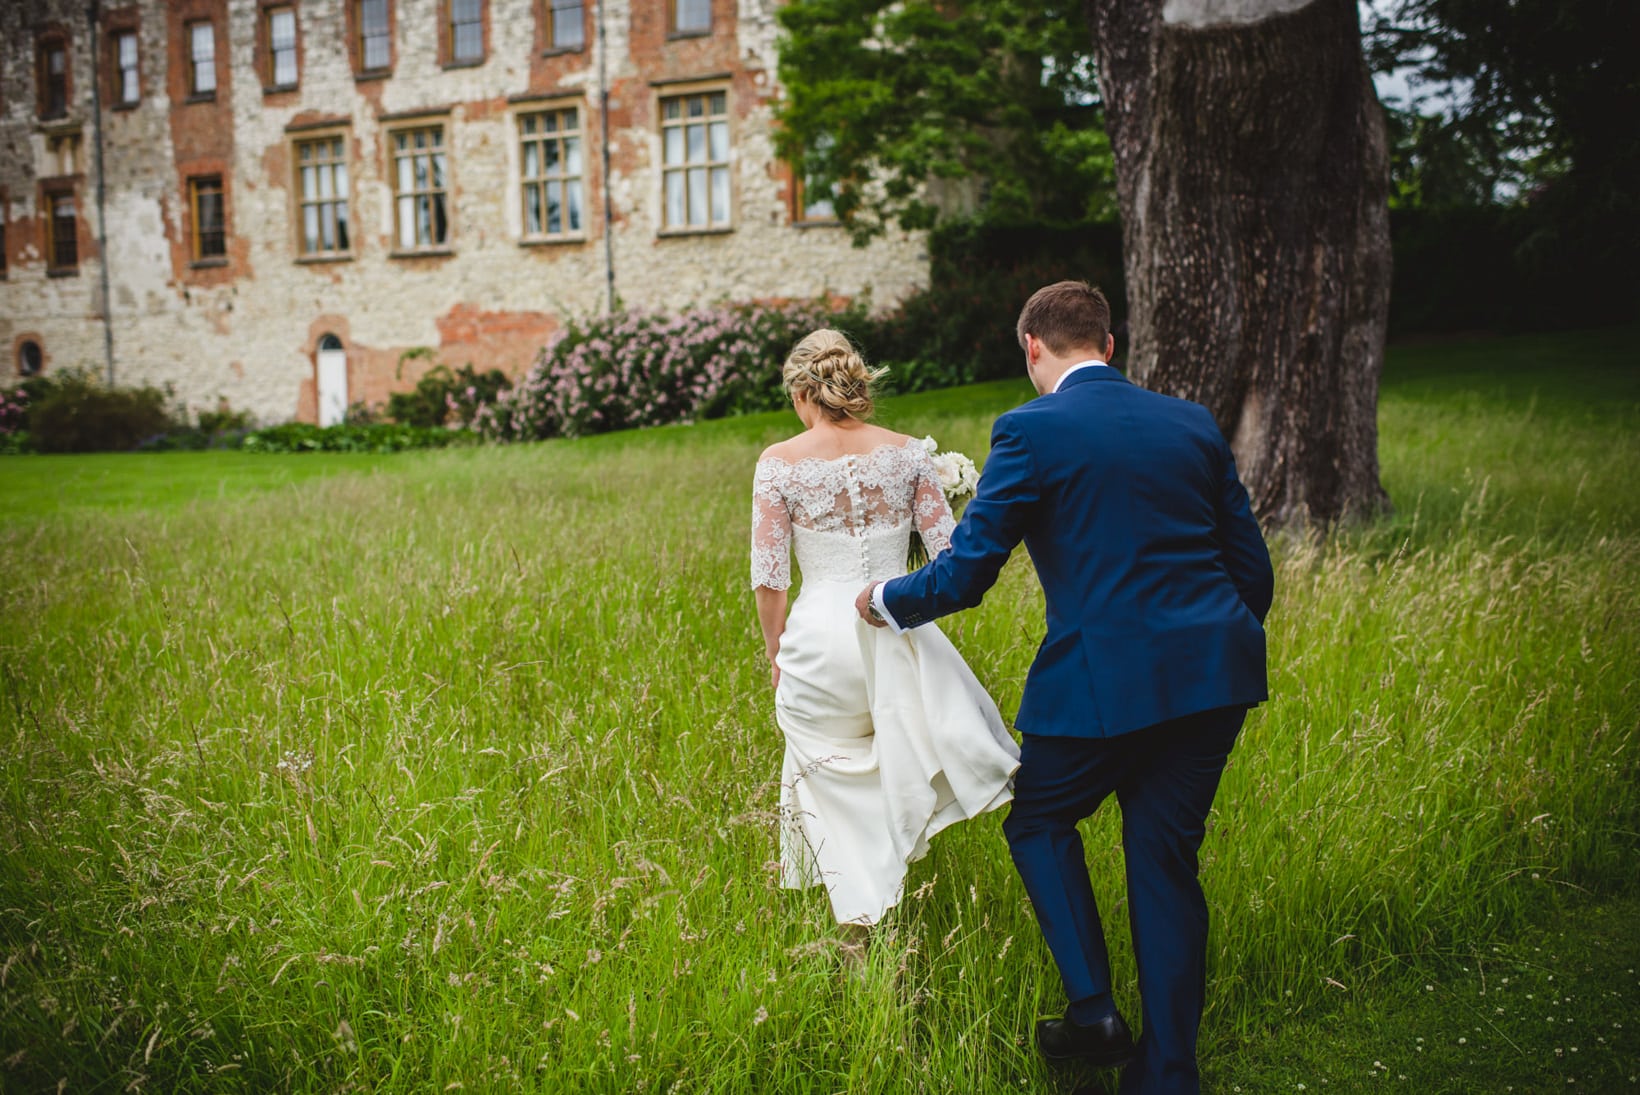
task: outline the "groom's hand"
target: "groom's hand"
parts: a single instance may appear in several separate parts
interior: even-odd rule
[[[872,600],[874,590],[879,583],[874,583],[864,588],[857,596],[855,603],[856,610],[860,618],[872,626],[882,628],[887,626],[886,621],[879,615],[873,611]]]

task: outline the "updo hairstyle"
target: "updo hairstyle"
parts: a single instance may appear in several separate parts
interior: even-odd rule
[[[846,336],[837,330],[822,328],[807,335],[795,346],[784,363],[782,374],[783,385],[790,396],[804,398],[819,409],[828,419],[835,421],[850,417],[860,420],[868,419],[874,411],[873,386],[889,370],[869,368]]]

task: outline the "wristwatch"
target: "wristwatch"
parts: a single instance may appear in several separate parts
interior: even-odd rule
[[[872,619],[886,624],[887,620],[879,610],[875,602],[875,587],[873,587],[873,597],[868,598],[867,606],[867,610]]]

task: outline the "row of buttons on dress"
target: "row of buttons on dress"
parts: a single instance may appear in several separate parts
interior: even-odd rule
[[[865,535],[865,508],[859,490],[857,468],[858,457],[851,453],[847,459],[848,478],[847,484],[852,516],[857,527],[851,530],[854,539],[859,549],[860,563],[860,577],[867,578],[870,574],[868,547],[868,539]]]

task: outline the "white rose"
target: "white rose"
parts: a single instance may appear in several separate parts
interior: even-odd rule
[[[927,453],[931,455],[937,451],[937,441],[930,435],[924,437],[921,442],[922,446]]]
[[[948,497],[961,491],[963,484],[963,471],[958,459],[954,454],[947,453],[934,456],[932,462],[942,490]]]

